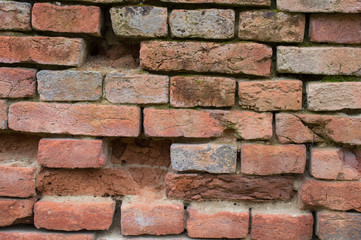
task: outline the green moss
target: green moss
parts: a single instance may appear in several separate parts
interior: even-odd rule
[[[342,76],[327,76],[322,79],[322,82],[352,82],[361,81],[361,78],[356,77]]]

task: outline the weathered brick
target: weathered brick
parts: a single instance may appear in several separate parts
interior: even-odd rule
[[[238,204],[223,202],[218,202],[196,203],[192,202],[187,208],[187,215],[186,226],[188,235],[192,238],[246,238],[248,233],[249,221],[249,212],[247,208]]]
[[[316,213],[316,219],[317,223],[316,234],[320,239],[334,240],[338,240],[361,239],[361,214],[357,213],[347,212],[336,212],[328,211],[324,210]]]
[[[169,85],[169,77],[164,75],[142,74],[133,74],[111,73],[106,76],[104,85],[105,91],[105,96],[107,100],[113,103],[132,103],[139,104],[162,103],[168,103],[169,95],[168,97]]]
[[[238,110],[228,111],[214,110],[210,111],[204,110],[202,111],[186,109],[162,109],[146,108],[144,111],[144,124],[145,134],[154,137],[178,137],[201,138],[218,137],[222,136],[224,131],[228,129],[233,130],[235,135],[239,138],[250,140],[251,139],[270,139],[272,136],[272,114],[268,113],[257,113],[249,111],[236,111]]]
[[[1,1],[0,4],[0,20],[1,18],[0,26],[0,30],[11,30],[30,31],[31,29],[30,16],[31,18],[31,5],[30,3],[10,1]]]
[[[131,198],[127,198],[122,202],[121,211],[121,231],[123,235],[140,235],[144,234],[157,235],[178,234],[184,231],[183,221],[184,215],[184,206],[179,202],[175,202],[167,200],[161,200],[149,202],[150,201],[138,201]]]
[[[33,69],[19,68],[8,68],[4,67],[0,69],[0,98],[18,98],[31,97],[35,96],[36,92],[36,74],[37,70]]]
[[[89,230],[102,230],[109,229],[112,222],[115,209],[115,201],[109,198],[89,197],[81,196],[83,197],[46,197],[35,203],[34,210],[34,225],[38,228],[44,228],[53,230],[76,231],[84,229]]]
[[[0,39],[0,48],[2,49],[0,52],[0,63],[30,63],[51,65],[78,66],[82,64],[86,55],[86,42],[82,39],[58,37],[23,37],[1,36]]]
[[[361,150],[356,149],[336,148],[312,148],[311,155],[311,161],[310,170],[310,174],[316,178],[322,179],[337,180],[359,180],[361,177]]]
[[[115,164],[123,164],[121,163],[130,164],[140,164],[149,165],[164,166],[168,167],[170,164],[170,155],[171,141],[167,140],[157,141],[146,139],[117,139],[111,142],[112,150],[112,155],[110,161]]]
[[[360,196],[361,188],[361,181],[352,181],[348,182],[340,181],[321,181],[310,179],[306,179],[302,184],[298,192],[299,204],[301,208],[309,208],[313,209],[318,208],[327,208],[327,209],[344,211],[351,210],[355,210],[361,212],[361,200]]]
[[[228,9],[201,9],[199,10],[173,10],[169,17],[169,23],[172,37],[183,38],[195,38],[218,39],[229,39],[234,37],[235,14],[234,10]]]
[[[306,147],[303,145],[271,145],[249,144],[243,144],[241,148],[241,171],[243,174],[260,175],[264,175],[283,174],[292,173],[301,174],[304,172],[306,164]]]
[[[266,45],[255,43],[231,43],[227,44],[221,43],[199,42],[155,41],[142,42],[140,52],[141,67],[145,69],[156,71],[198,72],[208,72],[234,74],[247,74],[261,76],[270,76],[272,49]]]
[[[271,4],[271,0],[224,0],[160,0],[161,2],[176,3],[198,4],[218,4],[223,5],[242,6],[270,6]]]
[[[294,14],[281,12],[277,12],[270,10],[264,11],[249,11],[241,12],[239,18],[239,24],[238,35],[239,39],[260,41],[267,42],[302,42],[304,37],[305,23],[305,16],[302,14]]]
[[[15,223],[20,222],[24,218],[32,216],[33,212],[33,206],[35,202],[35,199],[1,199],[0,197],[0,227],[9,226]],[[0,239],[2,239],[1,236],[1,232],[0,235]]]
[[[80,71],[67,70],[65,71],[52,71],[45,70],[37,72],[38,91],[41,100],[46,101],[82,101],[86,100],[90,101],[99,100],[102,95],[102,82],[103,78],[100,72]]]
[[[97,36],[101,35],[101,28],[102,16],[100,7],[93,6],[71,5],[73,6],[61,5],[61,6],[53,4],[47,3],[35,3],[32,10],[32,25],[35,30],[56,32],[69,33],[82,33],[89,34]]]
[[[234,78],[218,77],[194,76],[177,76],[171,78],[170,91],[170,102],[172,106],[177,107],[195,107],[199,106],[212,107],[226,107],[234,105],[235,101],[235,94],[236,82]]]
[[[108,157],[107,142],[100,140],[93,140],[71,139],[47,139],[45,138],[40,140],[39,144],[38,155],[38,161],[40,165],[51,168],[97,168],[104,167],[106,163]]]
[[[299,210],[296,206],[292,206],[292,202],[290,203],[277,203],[267,204],[263,206],[257,207],[252,207],[252,215],[251,238],[257,240],[266,240],[274,238],[281,240],[295,239],[302,240],[307,240],[312,239],[313,229],[313,224],[314,222],[312,214],[308,212]]]
[[[277,8],[281,10],[289,11],[294,12],[337,12],[356,13],[361,11],[361,2],[358,0],[345,0],[343,1],[325,0],[320,1],[316,0],[307,0],[309,1],[301,0],[277,0]]]
[[[194,200],[198,201],[205,200],[268,200],[288,200],[292,199],[294,178],[290,176],[255,177],[248,177],[240,175],[216,175],[204,174],[200,175],[194,174],[177,174],[169,172],[166,176],[165,184],[167,197],[186,200]]]
[[[6,129],[8,126],[8,116],[7,111],[8,113],[8,108],[6,100],[0,100],[0,129]]]
[[[140,127],[140,108],[133,106],[92,105],[88,104],[66,104],[50,103],[28,102],[18,102],[10,106],[9,111],[9,127],[14,130],[18,131],[33,132],[66,133],[76,135],[111,136],[131,136],[135,137],[139,135]]]
[[[137,38],[167,37],[168,33],[167,16],[167,8],[148,6],[129,6],[125,7],[114,7],[110,9],[110,14],[112,23],[112,27],[116,35],[120,37]]]
[[[310,37],[311,41],[316,42],[342,43],[350,44],[354,44],[361,43],[361,18],[360,14],[313,14],[310,18]]]
[[[361,82],[342,82],[334,83],[332,82],[328,83],[324,82],[320,83],[312,82],[307,85],[307,97],[308,109],[315,111],[334,111],[346,109],[361,109]]]
[[[38,136],[34,136],[21,134],[15,133],[17,134],[2,133],[0,136],[0,163],[14,163],[18,164],[20,163],[27,164],[31,164],[36,161],[37,157],[38,141],[39,143],[40,137]]]
[[[43,169],[37,177],[37,190],[44,195],[57,195],[61,196],[72,195],[109,196],[130,195],[135,195],[140,193],[144,189],[150,189],[154,191],[157,191],[163,188],[164,177],[167,171],[159,168],[141,167],[127,167],[123,166],[118,168],[86,169],[78,169],[74,170],[66,169]]]
[[[0,167],[0,196],[13,197],[21,197],[25,198],[28,197],[35,196],[35,183],[34,174],[35,170],[31,167],[13,167],[2,165]]]
[[[218,144],[172,144],[171,149],[171,160],[173,169],[179,171],[190,171],[188,170],[204,171],[212,173],[235,173],[236,169],[237,161],[237,147],[232,145]]]
[[[30,231],[28,228],[24,229],[24,227],[20,227],[22,228],[16,229],[6,230],[0,231],[0,239],[5,240],[19,240],[17,239],[25,240],[35,240],[33,239],[40,240],[95,240],[95,233],[62,233],[41,231],[37,231],[32,229]]]
[[[361,118],[357,117],[349,117],[333,115],[322,115],[300,114],[276,114],[276,134],[282,143],[290,143],[319,142],[325,140],[329,140],[338,143],[353,145],[361,145]]]
[[[343,47],[291,47],[281,46],[277,48],[277,68],[279,72],[284,73],[318,74],[333,75],[350,75],[361,76],[361,48]]]
[[[296,80],[270,80],[268,81],[238,81],[238,86],[239,104],[244,108],[251,109],[259,111],[266,111],[289,110],[302,110],[302,81]]]

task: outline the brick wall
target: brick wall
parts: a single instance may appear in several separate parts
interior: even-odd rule
[[[361,3],[357,0],[338,1],[330,0],[148,0],[59,0],[55,2],[1,0],[0,8],[0,239],[45,240],[181,239],[210,238],[311,240],[361,240]]]

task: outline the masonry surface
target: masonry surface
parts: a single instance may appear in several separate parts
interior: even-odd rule
[[[68,240],[163,239],[182,240],[189,239],[316,240],[361,240],[361,0],[336,1],[332,0],[99,0],[18,1],[0,0],[0,240]]]

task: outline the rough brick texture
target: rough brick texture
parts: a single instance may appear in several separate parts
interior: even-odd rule
[[[30,31],[31,29],[31,24],[30,20],[31,16],[31,5],[30,3],[10,1],[1,1],[0,4],[0,17],[1,21],[0,26],[0,30],[8,30],[12,31],[16,30],[23,31]]]
[[[141,235],[145,234],[156,235],[160,235],[177,234],[182,233],[184,229],[183,225],[184,211],[184,206],[178,202],[161,201],[151,202],[138,202],[134,200],[127,200],[122,202],[121,211],[122,212],[121,219],[121,231],[123,235]]]
[[[234,34],[235,13],[233,10],[211,9],[205,9],[201,10],[173,10],[170,15],[169,19],[169,23],[171,31],[172,37],[183,38],[194,38],[217,39],[226,39],[233,38]]]
[[[38,155],[38,161],[40,165],[51,168],[97,168],[104,167],[106,163],[108,156],[107,143],[101,140],[93,140],[71,139],[45,139],[40,140],[39,144]]]
[[[243,144],[241,148],[241,171],[243,174],[258,175],[269,175],[290,173],[301,174],[304,172],[306,164],[306,147],[303,145],[271,145],[249,144]]]
[[[0,98],[20,98],[31,97],[35,96],[36,92],[36,74],[37,70],[33,69],[17,68],[9,68],[3,67],[5,68],[0,68]]]
[[[7,116],[8,109],[8,105],[6,101],[4,100],[0,100],[0,129],[6,129],[8,124],[8,114]]]
[[[282,46],[277,48],[277,68],[279,72],[284,73],[320,74],[331,75],[350,75],[361,76],[361,71],[360,67],[361,63],[361,48],[343,47],[344,48],[336,47],[288,47]]]
[[[50,65],[79,66],[83,63],[86,53],[86,42],[82,39],[58,37],[17,37],[1,36],[0,39],[0,57],[0,63],[32,63]]]
[[[35,172],[34,168],[30,167],[15,167],[0,165],[0,196],[11,197],[20,197],[24,198],[34,196],[36,195],[35,190]]]
[[[214,4],[226,5],[243,6],[270,6],[271,4],[271,0],[241,0],[243,1],[235,0],[159,0],[163,2],[174,3],[182,3],[199,4],[203,3]]]
[[[13,224],[17,222],[21,222],[22,219],[32,216],[33,212],[33,206],[35,202],[35,199],[5,199],[0,198],[0,227],[8,226]],[[0,232],[0,236],[1,238],[1,234]]]
[[[42,240],[95,240],[95,234],[93,233],[60,233],[40,231],[36,231],[34,230],[32,231],[20,229],[19,230],[15,230],[5,231],[0,232],[0,238],[3,240],[13,240],[17,239],[26,240],[35,240],[33,239]]]
[[[350,82],[330,83],[325,83],[309,83],[307,86],[307,99],[308,109],[315,111],[334,111],[348,109],[361,109],[361,82]]]
[[[192,170],[197,171],[205,171],[211,173],[235,173],[236,169],[237,155],[237,150],[236,146],[219,144],[173,144],[171,148],[171,160],[173,169],[179,171],[188,171]]]
[[[361,43],[361,16],[358,14],[315,14],[311,15],[310,22],[310,35],[311,41],[316,42],[341,43],[352,44],[357,44]]]
[[[195,107],[199,106],[208,107],[224,107],[231,106],[235,104],[235,96],[236,82],[234,78],[216,77],[192,76],[177,76],[171,78],[170,89],[170,102],[172,106],[177,107]]]
[[[139,135],[140,127],[140,110],[138,107],[128,106],[93,105],[87,104],[67,104],[47,103],[25,102],[18,102],[10,106],[9,111],[9,127],[14,130],[20,131],[35,132],[62,133],[77,135],[110,136],[131,136],[135,137]]]
[[[115,7],[110,9],[110,13],[112,22],[112,27],[116,35],[120,37],[128,37],[132,38],[137,37],[145,38],[158,37],[165,37],[168,35],[167,18],[167,8],[156,7],[148,6],[129,6],[127,7]]]
[[[168,173],[165,180],[167,195],[168,197],[172,198],[188,200],[218,200],[222,199],[227,200],[289,200],[292,196],[294,177],[247,177],[239,175],[213,175],[181,174]]]
[[[84,229],[89,230],[102,230],[109,229],[112,222],[115,208],[115,202],[109,198],[95,198],[91,197],[75,198],[69,198],[65,197],[61,198],[48,198],[42,199],[35,204],[34,209],[34,223],[37,228],[43,228],[55,230],[76,231]]]
[[[302,42],[304,37],[305,25],[305,16],[301,14],[293,14],[281,12],[269,11],[246,11],[240,13],[239,20],[239,24],[238,35],[239,39],[260,41],[267,42]]]
[[[69,33],[80,33],[91,34],[96,36],[100,36],[102,15],[101,14],[101,10],[99,7],[91,6],[83,6],[79,5],[67,6],[66,5],[60,6],[54,4],[44,3],[37,3],[33,5],[32,14],[32,25],[34,29],[42,31],[60,32]]]
[[[251,109],[259,111],[268,111],[287,110],[292,111],[301,110],[302,106],[302,82],[297,80],[271,80],[267,81],[238,81],[238,87],[239,105],[244,108]]]
[[[99,100],[102,95],[102,83],[103,77],[99,72],[79,71],[49,71],[45,70],[37,73],[38,92],[41,100],[46,101],[82,101],[86,100],[91,101]]]
[[[111,74],[108,74],[105,79],[105,96],[107,100],[113,103],[131,103],[135,104],[168,103],[169,96],[169,77],[163,75],[141,74],[134,74],[127,75],[119,73],[115,73]]]
[[[334,1],[334,0],[311,1],[297,0],[277,0],[277,5],[278,9],[287,11],[296,12],[338,12],[355,13],[361,11],[361,3],[357,0]]]
[[[170,109],[166,110],[158,109],[148,108],[144,110],[144,124],[145,134],[154,137],[178,137],[199,138],[220,137],[226,129],[232,129],[238,138],[247,139],[270,139],[272,135],[272,115],[268,113],[258,113],[247,111],[219,111],[215,110],[211,111],[206,110],[202,111],[181,109]]]
[[[142,42],[140,51],[141,67],[148,70],[161,71],[194,72],[209,72],[233,74],[238,74],[242,73],[251,75],[264,76],[269,76],[271,63],[272,49],[266,45],[255,43],[232,43],[226,44],[203,42],[187,42],[165,41],[149,41],[147,42]]]
[[[337,240],[356,239],[361,239],[361,233],[360,231],[361,227],[361,214],[357,213],[345,212],[321,211],[317,213],[317,222],[316,226],[317,226],[316,232],[317,236],[321,239]]]

